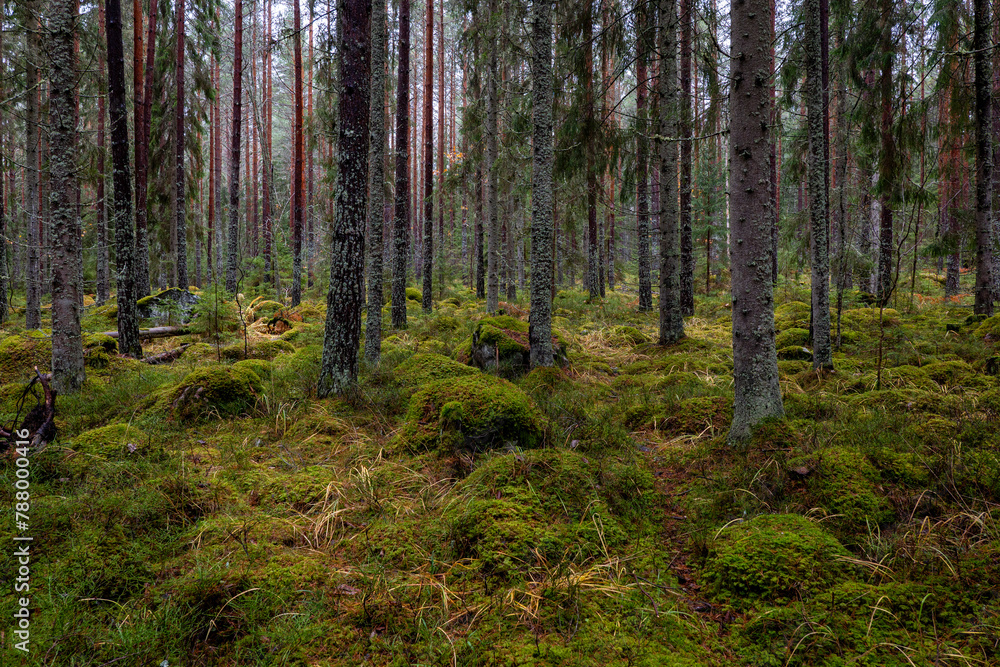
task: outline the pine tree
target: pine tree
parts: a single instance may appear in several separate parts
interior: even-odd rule
[[[184,290],[188,290],[186,239],[187,239],[186,224],[185,157],[185,105],[184,101],[185,89],[184,55],[185,41],[185,0],[177,0],[177,15],[176,84],[177,88],[175,117],[176,121],[175,181],[175,206],[176,260],[175,277],[176,285]]]
[[[974,310],[976,314],[992,315],[995,297],[994,252],[996,240],[993,227],[992,158],[992,112],[991,87],[992,83],[991,60],[988,50],[992,48],[988,32],[990,24],[990,12],[988,0],[974,0],[974,22],[973,55],[975,74],[975,131],[976,153],[976,280]]]
[[[304,161],[303,132],[303,89],[300,0],[293,0],[293,15],[294,101],[292,207],[292,233],[293,271],[291,291],[291,306],[297,306],[301,303],[302,263],[302,247],[305,205],[303,181]]]
[[[550,0],[533,0],[531,23],[531,60],[533,135],[532,140],[533,156],[531,198],[531,307],[529,321],[529,351],[531,367],[551,366],[553,362],[551,323],[553,255],[552,251],[554,227],[552,218],[553,162],[553,145],[552,29],[551,6]]]
[[[241,134],[242,118],[242,24],[243,20],[242,0],[235,0],[235,26],[233,80],[233,103],[231,140],[229,193],[230,197],[228,235],[226,289],[231,295],[236,293],[238,277],[239,219]]]
[[[636,57],[636,74],[637,78],[636,101],[636,198],[637,245],[639,282],[639,311],[652,311],[649,205],[648,156],[649,151],[647,110],[648,72],[647,65],[650,48],[650,34],[653,30],[650,19],[649,0],[637,0],[636,5],[637,22]]]
[[[39,160],[40,129],[39,72],[38,66],[41,48],[40,41],[41,29],[39,20],[40,4],[37,0],[32,0],[23,5],[26,16],[25,82],[27,94],[25,125],[25,154],[26,164],[24,185],[27,203],[27,271],[25,279],[26,287],[26,329],[39,329],[41,325],[41,273],[40,250],[41,237],[40,230],[41,221],[39,204],[40,176],[38,168]]]
[[[670,345],[684,337],[680,276],[680,240],[678,198],[678,148],[676,138],[678,134],[677,59],[677,0],[659,0],[659,23],[658,50],[660,58],[660,72],[658,84],[659,126],[657,141],[659,160],[660,186],[659,230],[660,235],[659,314],[659,344]]]
[[[488,236],[487,245],[487,274],[486,307],[488,313],[495,313],[499,307],[500,275],[500,230],[498,206],[498,127],[498,60],[496,49],[491,46],[488,54],[486,97],[486,139],[485,166],[487,170],[486,181],[486,232]],[[496,0],[489,0],[489,25],[492,33],[497,19]]]
[[[422,293],[422,308],[425,313],[431,313],[433,302],[433,282],[432,278],[433,258],[433,186],[434,182],[433,173],[433,43],[434,18],[433,0],[426,0],[425,45],[424,74],[423,117],[424,148],[423,152],[424,166],[422,265],[423,288]]]
[[[388,35],[386,0],[373,0],[372,22],[371,77],[369,184],[369,203],[368,210],[369,232],[367,317],[365,340],[365,354],[367,362],[372,366],[377,366],[380,360],[383,293],[383,232],[385,185],[385,175],[384,171],[386,143],[385,115],[386,54]]]
[[[410,187],[408,167],[409,151],[409,123],[410,9],[409,0],[399,0],[399,55],[397,81],[395,157],[395,196],[393,226],[393,251],[392,266],[393,270],[391,319],[393,327],[399,329],[407,326],[406,299],[405,293],[407,278],[409,246],[409,191]]]

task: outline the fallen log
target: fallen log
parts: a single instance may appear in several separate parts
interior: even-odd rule
[[[50,374],[41,374],[35,366],[36,377],[32,379],[22,395],[22,402],[29,393],[33,385],[37,382],[41,384],[44,394],[44,399],[33,407],[25,417],[19,428],[14,428],[11,433],[0,427],[0,439],[7,442],[0,442],[0,451],[4,451],[16,440],[24,439],[20,434],[25,433],[30,436],[29,448],[37,448],[53,440],[56,432],[54,419],[55,415],[55,404],[56,392],[49,386]]]
[[[154,365],[169,363],[179,358],[187,347],[189,347],[188,343],[177,348],[148,356],[142,359],[142,362],[147,364]]]
[[[140,339],[150,339],[185,335],[190,333],[190,329],[186,327],[176,326],[164,326],[140,330],[139,333]],[[117,339],[120,333],[117,331],[108,331],[101,334]]]

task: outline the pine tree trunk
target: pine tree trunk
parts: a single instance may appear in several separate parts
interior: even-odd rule
[[[767,418],[781,418],[784,414],[780,389],[774,338],[773,291],[771,271],[771,207],[769,170],[771,105],[772,97],[770,81],[771,65],[769,30],[769,0],[738,0],[732,7],[730,107],[731,111],[730,168],[730,203],[732,287],[733,349],[735,390],[733,419],[728,441],[735,444],[747,440],[758,423]]]
[[[987,50],[991,47],[989,38],[990,12],[988,0],[974,0],[974,37],[975,99],[976,185],[976,278],[974,312],[978,314],[992,315],[995,285],[993,252],[996,240],[993,233],[992,181],[991,92],[992,79],[990,55]]]
[[[678,148],[677,143],[679,114],[677,88],[677,0],[659,0],[659,25],[658,50],[660,57],[660,74],[658,84],[659,112],[659,129],[657,143],[660,167],[660,206],[659,223],[660,245],[659,304],[659,343],[665,346],[684,338],[684,325],[681,307],[679,214],[678,205]]]
[[[177,64],[176,75],[177,83],[176,116],[175,192],[176,240],[176,285],[184,290],[188,290],[186,236],[185,148],[184,73],[185,11],[185,0],[177,0],[177,43],[176,58]]]
[[[395,156],[395,201],[393,223],[394,239],[392,297],[391,317],[393,327],[399,329],[407,327],[406,297],[405,293],[408,268],[410,211],[409,206],[409,104],[410,34],[410,9],[409,0],[399,0],[399,54],[397,84]]]
[[[694,263],[691,200],[692,178],[692,144],[691,97],[691,37],[693,18],[693,0],[680,0],[681,39],[680,44],[680,106],[678,135],[681,139],[680,146],[679,218],[680,236],[680,305],[682,314],[686,316],[694,316]]]
[[[108,53],[108,89],[109,111],[112,151],[117,281],[117,303],[118,345],[120,353],[140,359],[142,355],[136,308],[135,266],[136,254],[134,242],[128,132],[125,92],[123,42],[120,0],[107,0],[105,18]]]
[[[648,0],[637,0],[638,29],[636,67],[637,79],[636,102],[636,206],[639,285],[639,311],[652,311],[649,205],[648,161],[649,143],[647,135],[649,128],[647,117],[648,61],[651,33],[653,29],[650,19],[650,10]]]
[[[271,204],[272,172],[272,92],[271,39],[272,3],[268,0],[265,39],[267,45],[264,56],[264,69],[263,76],[265,80],[263,93],[264,99],[264,131],[262,145],[263,160],[262,171],[262,214],[264,257],[264,270],[267,281],[276,284],[275,277],[277,273],[276,262],[273,256],[273,226]]]
[[[586,286],[591,300],[595,299],[601,295],[599,244],[599,235],[597,215],[597,197],[598,187],[593,144],[596,132],[596,125],[593,83],[593,20],[592,9],[589,4],[584,19],[583,47],[584,51],[584,72],[581,84],[584,89],[584,129],[586,161],[586,189],[588,225],[587,282]]]
[[[445,153],[448,148],[448,143],[445,129],[446,93],[444,71],[445,50],[444,45],[444,4],[443,0],[439,4],[438,59],[439,76],[438,137],[438,241],[437,245],[438,251],[438,284],[439,298],[444,298],[445,266],[445,251],[444,214],[445,205],[444,194],[445,164]],[[451,227],[454,228],[454,220],[452,211]]]
[[[147,215],[148,183],[148,152],[150,132],[153,88],[153,74],[155,66],[155,49],[158,14],[157,7],[157,0],[151,0],[151,7],[147,29],[145,71],[150,74],[144,77],[143,85],[142,116],[141,126],[135,126],[135,186],[136,190],[135,197],[135,236],[136,252],[135,283],[137,298],[145,297],[150,293],[149,250]]]
[[[302,242],[304,222],[304,199],[303,176],[304,167],[303,132],[303,90],[301,34],[301,14],[299,2],[293,2],[293,12],[294,102],[292,203],[292,231],[293,269],[291,292],[291,304],[294,308],[301,303],[302,264]]]
[[[529,327],[530,362],[532,367],[553,365],[551,325],[552,296],[551,287],[553,267],[553,232],[552,202],[553,142],[552,29],[551,4],[547,1],[535,1],[532,6],[530,67],[532,81],[533,153],[531,203],[532,207],[531,240],[531,285]]]
[[[487,170],[486,194],[487,240],[487,276],[486,305],[488,313],[495,313],[499,306],[500,276],[500,226],[498,216],[498,169],[497,164],[498,140],[497,136],[498,132],[497,122],[498,118],[498,93],[497,89],[498,67],[496,49],[491,47],[488,59],[486,103],[487,108],[485,133],[486,137],[486,150],[485,161]],[[495,12],[495,0],[489,2],[491,17]]]
[[[829,369],[833,368],[830,330],[829,259],[829,223],[828,162],[825,153],[826,108],[824,104],[822,68],[822,19],[820,5],[821,0],[805,0],[805,38],[806,96],[809,143],[808,185],[810,218],[811,285],[813,364],[814,369]]]
[[[425,44],[423,111],[423,128],[424,140],[423,157],[424,163],[423,188],[423,209],[422,276],[423,280],[422,305],[424,313],[430,313],[433,306],[433,226],[434,221],[433,188],[434,183],[433,170],[433,42],[434,17],[433,0],[426,0],[426,16],[424,40]]]
[[[372,13],[371,84],[369,166],[369,194],[368,219],[371,223],[369,232],[367,320],[365,338],[365,358],[372,367],[377,366],[380,360],[383,293],[383,216],[385,193],[385,106],[387,31],[387,15],[386,0],[374,0]]]
[[[338,5],[338,52],[341,56],[339,98],[338,159],[335,218],[332,233],[330,286],[327,298],[327,312],[322,361],[317,394],[321,397],[342,393],[355,385],[357,378],[362,306],[364,302],[363,278],[365,259],[365,242],[364,235],[367,204],[371,43],[371,0],[339,0]]]
[[[242,0],[235,0],[235,23],[233,85],[233,101],[230,160],[228,246],[226,280],[226,291],[234,295],[237,289],[238,275],[239,210],[240,188],[240,169],[242,110],[242,25],[243,21]]]
[[[39,2],[35,1],[26,4],[26,52],[25,63],[27,99],[25,125],[25,188],[27,204],[27,267],[25,279],[26,287],[26,329],[39,329],[41,325],[41,272],[40,249],[41,236],[39,232],[40,216],[39,196],[40,192],[39,153],[40,134],[39,85],[39,73],[37,64],[41,56],[39,13]]]
[[[106,98],[103,90],[98,94],[97,105],[97,135],[96,139],[97,159],[97,178],[95,204],[97,240],[96,277],[96,303],[101,306],[106,302],[110,295],[108,233],[107,219],[105,214],[106,158],[105,124],[106,112]],[[98,43],[97,48],[98,70],[98,79],[102,82],[106,81],[104,18],[104,2],[98,2]],[[0,312],[0,323],[4,319]]]
[[[314,56],[313,25],[315,19],[314,0],[310,0],[309,42],[309,69],[307,114],[309,131],[309,135],[306,144],[306,167],[307,171],[306,200],[305,207],[307,242],[306,256],[307,266],[307,287],[312,288],[314,284],[315,238],[313,203],[314,189],[314,176],[313,161],[315,129],[313,113],[313,81],[315,61]],[[381,228],[382,213],[380,208],[372,220],[377,221]],[[383,128],[383,144],[384,142],[384,126]]]
[[[476,211],[474,230],[475,275],[477,299],[486,299],[486,264],[484,243],[485,239],[484,210],[485,189],[486,185],[481,165],[477,165],[474,188]]]
[[[894,100],[893,96],[892,55],[894,47],[892,14],[893,10],[892,0],[882,0],[882,36],[881,40],[882,62],[880,77],[880,87],[882,111],[880,128],[881,146],[879,170],[880,174],[880,198],[879,247],[877,279],[878,298],[881,305],[887,305],[894,289],[892,269],[893,265],[893,225],[892,194],[896,180],[896,160],[892,116]]]

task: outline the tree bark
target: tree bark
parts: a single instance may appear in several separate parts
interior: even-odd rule
[[[731,234],[733,346],[735,391],[733,420],[728,438],[733,445],[747,440],[758,423],[767,418],[780,418],[784,415],[775,349],[770,237],[771,213],[769,163],[770,150],[771,64],[769,32],[770,13],[768,0],[735,0],[732,7],[731,50],[730,211]]]
[[[597,215],[597,197],[598,187],[594,151],[594,144],[596,132],[596,125],[593,83],[593,24],[592,5],[588,4],[584,19],[583,47],[584,51],[584,70],[581,84],[584,88],[584,136],[586,159],[586,195],[588,223],[587,288],[591,301],[601,295],[599,268],[600,263],[599,252],[599,235]]]
[[[680,304],[682,315],[694,316],[694,261],[691,199],[692,181],[692,150],[693,146],[691,112],[691,57],[692,53],[691,38],[693,18],[693,0],[680,0],[681,39],[680,44],[680,112],[679,116],[680,162],[679,202],[680,206]]]
[[[108,96],[112,151],[116,253],[119,350],[123,354],[139,359],[142,355],[136,308],[135,266],[136,252],[134,241],[128,133],[125,97],[124,62],[120,0],[106,0],[105,25],[108,44]]]
[[[363,279],[365,254],[365,221],[367,202],[371,40],[371,0],[338,0],[338,51],[341,56],[339,103],[338,159],[335,218],[332,233],[330,286],[327,298],[327,312],[322,361],[317,394],[322,397],[345,392],[356,384],[361,323],[361,312],[364,301]]]
[[[498,171],[497,164],[498,140],[497,136],[498,102],[497,80],[498,74],[498,67],[496,49],[491,45],[489,51],[488,60],[486,102],[487,111],[486,118],[486,145],[485,160],[487,172],[486,190],[487,242],[487,278],[486,305],[488,313],[495,313],[499,306],[500,272],[500,226],[498,218]],[[490,17],[495,15],[495,0],[490,0]]]
[[[995,285],[993,252],[996,240],[993,233],[992,185],[992,148],[991,89],[992,81],[989,28],[990,24],[990,12],[988,0],[974,0],[974,36],[973,40],[975,77],[976,201],[976,278],[974,312],[992,316]]]
[[[434,186],[433,165],[434,152],[433,147],[433,41],[434,17],[433,0],[426,0],[425,42],[423,112],[423,135],[424,141],[423,158],[424,162],[423,193],[423,208],[422,277],[423,281],[422,300],[422,308],[425,313],[430,313],[433,306],[433,278],[432,274],[433,262],[433,235],[434,219],[433,190]]]
[[[153,73],[155,69],[155,49],[158,13],[157,8],[157,0],[150,0],[150,14],[147,29],[145,70],[148,74],[143,81],[142,116],[141,125],[135,127],[135,203],[136,285],[137,299],[148,295],[150,291],[149,262],[149,248],[147,223],[148,173],[148,158],[153,90]]]
[[[40,220],[39,194],[40,190],[40,174],[38,170],[40,137],[39,82],[38,62],[41,56],[41,27],[39,21],[40,2],[35,0],[26,4],[26,25],[25,78],[27,95],[25,126],[25,155],[26,161],[25,176],[27,240],[26,302],[26,329],[39,329],[41,325],[41,273],[40,248],[41,236],[39,232]]]
[[[529,327],[530,363],[532,367],[553,365],[551,325],[553,254],[553,211],[552,202],[553,142],[552,29],[551,6],[550,0],[534,0],[532,4],[531,39],[531,60],[533,135],[533,157],[531,198],[532,212],[531,237],[531,285]]]
[[[96,278],[96,304],[103,305],[110,296],[108,235],[107,219],[105,214],[106,158],[106,129],[105,125],[106,111],[105,91],[101,90],[97,97],[97,135],[96,139],[97,159],[97,178],[95,204],[97,239]],[[104,2],[98,2],[98,38],[97,53],[99,82],[106,81],[104,18]],[[4,315],[0,312],[0,323]]]
[[[233,103],[230,159],[228,244],[226,282],[226,291],[234,295],[237,289],[239,224],[241,129],[242,123],[242,25],[243,19],[242,0],[235,0],[235,23],[233,85]]]
[[[293,272],[291,290],[291,304],[294,308],[301,303],[302,263],[302,241],[304,222],[304,199],[303,176],[304,167],[303,132],[303,88],[301,34],[301,19],[300,2],[294,1],[293,7],[294,106],[293,147],[292,210],[292,232]]]
[[[369,231],[367,320],[365,338],[365,354],[367,362],[372,366],[377,366],[380,360],[383,293],[383,226],[385,190],[385,106],[387,30],[387,15],[386,0],[374,0],[372,13],[371,84],[369,166],[369,204],[368,209]]]
[[[678,134],[677,76],[677,0],[659,0],[659,26],[658,49],[660,57],[660,74],[658,82],[659,112],[659,129],[657,141],[660,166],[660,207],[659,222],[660,244],[659,305],[659,344],[664,345],[671,344],[684,337],[683,313],[681,308],[679,215],[678,206],[678,150],[676,138]]]
[[[408,166],[409,152],[409,125],[410,11],[409,0],[399,0],[399,56],[397,80],[396,129],[395,148],[396,155],[395,170],[395,201],[393,222],[394,238],[392,300],[391,315],[393,327],[399,329],[407,327],[406,297],[405,292],[407,280],[409,245],[409,191],[410,187]]]
[[[881,305],[887,305],[893,290],[892,260],[893,250],[893,224],[892,195],[896,180],[896,158],[892,124],[893,102],[893,23],[892,19],[893,7],[892,0],[882,0],[882,20],[880,89],[882,111],[880,128],[881,144],[879,172],[880,207],[879,238],[879,249],[877,279],[878,298]]]
[[[185,150],[184,71],[185,27],[185,0],[177,0],[177,17],[176,84],[177,88],[176,113],[175,195],[176,237],[176,285],[184,290],[188,290],[186,236]]]
[[[647,119],[648,109],[647,96],[648,86],[647,82],[648,74],[647,64],[650,50],[650,34],[653,30],[650,19],[649,0],[638,0],[636,9],[638,25],[636,68],[637,78],[636,103],[636,208],[639,287],[639,311],[652,311],[649,205],[648,160],[649,144],[647,135],[649,126]]]

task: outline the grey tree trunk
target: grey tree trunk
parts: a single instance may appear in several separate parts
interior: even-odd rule
[[[39,124],[39,76],[38,65],[41,47],[40,42],[41,28],[38,21],[40,3],[36,1],[26,4],[26,52],[25,63],[27,99],[25,125],[25,155],[26,159],[25,182],[27,205],[27,268],[25,277],[26,289],[26,329],[38,329],[41,325],[41,280],[40,245],[41,237],[39,231],[40,220],[39,199],[40,175],[38,170],[40,129]]]
[[[881,61],[880,88],[882,113],[880,126],[881,142],[879,169],[880,192],[879,251],[877,273],[877,286],[879,302],[883,306],[889,302],[894,288],[893,277],[893,220],[892,197],[897,177],[896,150],[893,134],[893,57],[894,44],[893,31],[893,0],[883,0],[881,9],[882,35],[880,42],[882,53]]]
[[[50,152],[49,157],[50,201],[49,208],[53,229],[53,247],[51,253],[52,277],[52,387],[61,394],[76,393],[85,381],[84,358],[80,322],[81,281],[77,268],[82,261],[81,226],[77,208],[79,181],[76,160],[76,58],[74,50],[77,14],[76,0],[51,0],[50,9],[48,55],[50,59],[49,131]]]
[[[136,309],[135,259],[131,182],[127,117],[125,97],[124,62],[120,0],[107,0],[105,18],[108,53],[108,86],[109,116],[111,136],[114,192],[114,210],[116,251],[119,351],[123,354],[141,359],[142,353]]]
[[[486,307],[488,313],[495,313],[499,306],[500,272],[500,227],[498,217],[498,197],[497,138],[498,96],[497,85],[498,69],[496,49],[491,46],[488,61],[486,101],[486,142],[485,161],[487,170],[486,193],[487,241],[487,278]],[[494,15],[495,1],[490,0],[490,15]]]
[[[680,297],[682,315],[694,316],[694,262],[691,200],[692,186],[692,153],[691,86],[691,38],[694,8],[692,0],[680,0],[681,39],[680,44],[680,98],[679,129],[678,135],[681,139],[680,150],[680,190],[679,194],[680,210]]]
[[[106,104],[105,91],[101,90],[98,95],[97,106],[98,113],[96,147],[97,151],[97,178],[95,202],[97,237],[96,282],[96,304],[103,305],[110,296],[108,231],[105,212],[106,160],[106,134],[105,130]],[[102,82],[106,81],[104,21],[104,3],[99,3],[98,10],[99,16],[98,23],[99,41],[97,51],[98,80]]]
[[[660,207],[659,222],[660,244],[659,303],[659,344],[664,345],[671,344],[684,337],[680,276],[680,248],[678,194],[678,148],[676,138],[678,134],[677,57],[677,0],[659,0],[659,23],[658,50],[660,57],[660,74],[658,84],[659,110],[659,128],[657,141],[660,177]]]
[[[648,54],[653,27],[650,20],[649,0],[638,0],[636,9],[638,25],[636,71],[637,75],[636,106],[636,184],[637,203],[636,207],[639,286],[639,311],[652,311],[649,205],[648,162],[649,143],[647,135],[649,126],[647,121],[648,105],[647,100]]]
[[[292,231],[293,271],[291,289],[291,306],[298,306],[301,302],[302,278],[302,247],[305,210],[304,172],[303,121],[303,89],[300,2],[293,2],[293,9],[294,113],[293,140],[292,217]]]
[[[814,369],[833,369],[830,327],[830,301],[829,280],[830,266],[829,243],[829,220],[828,163],[826,153],[826,108],[824,103],[822,70],[823,34],[820,0],[806,0],[805,7],[806,96],[809,143],[808,185],[811,228],[811,288],[813,365]]]
[[[234,295],[237,289],[238,273],[240,169],[241,132],[242,120],[242,24],[243,20],[242,7],[242,0],[235,0],[235,22],[233,84],[233,102],[230,161],[228,242],[227,254],[226,291]]]
[[[423,133],[424,147],[423,151],[424,175],[422,242],[422,308],[425,313],[430,313],[433,306],[433,233],[434,221],[433,186],[434,182],[433,165],[434,154],[433,143],[433,21],[434,14],[433,0],[426,0],[426,17],[424,39],[425,44],[423,110]]]
[[[365,223],[367,204],[371,42],[371,0],[338,0],[338,52],[340,56],[338,166],[335,189],[336,205],[332,234],[330,286],[328,293],[323,355],[318,386],[319,397],[343,393],[355,385],[357,378],[362,307],[364,303]]]
[[[8,320],[8,295],[10,287],[13,283],[9,268],[7,253],[8,246],[5,213],[5,196],[6,192],[4,174],[6,173],[3,155],[3,131],[2,124],[0,124],[0,326]]]
[[[977,241],[976,264],[976,277],[974,313],[992,315],[994,297],[994,260],[993,253],[995,240],[993,232],[992,187],[991,86],[992,82],[989,28],[990,24],[989,0],[974,0],[974,37],[975,99],[976,181],[976,237]]]
[[[583,45],[584,53],[584,70],[581,84],[584,88],[584,135],[586,159],[585,169],[587,206],[587,264],[586,285],[591,301],[602,295],[602,279],[600,268],[599,234],[597,212],[597,195],[598,187],[593,143],[595,139],[596,129],[595,106],[593,84],[593,25],[592,4],[589,4],[584,19]]]
[[[486,266],[484,244],[485,239],[484,224],[484,179],[481,164],[476,169],[475,185],[476,213],[474,228],[475,267],[476,294],[478,299],[486,299]]]
[[[136,255],[135,280],[137,299],[148,295],[150,291],[149,256],[149,244],[147,230],[148,166],[148,150],[150,130],[155,62],[157,23],[158,11],[151,11],[147,28],[145,72],[143,83],[142,121],[140,127],[134,127],[135,137],[135,235]]]
[[[731,38],[730,137],[730,212],[734,378],[735,382],[734,413],[728,440],[733,444],[746,441],[758,423],[765,419],[784,416],[776,358],[771,267],[771,211],[769,166],[770,146],[771,89],[770,12],[768,0],[735,0],[732,9]]]
[[[365,358],[372,367],[377,366],[380,360],[383,293],[383,226],[385,190],[384,162],[385,158],[385,117],[386,53],[388,36],[386,0],[374,0],[372,14],[371,85],[369,167],[369,192],[368,219],[370,223],[369,237],[367,318],[365,340]]]
[[[529,335],[530,363],[532,367],[553,365],[551,326],[553,255],[553,209],[552,205],[553,139],[552,34],[551,0],[534,0],[532,5],[531,44],[531,57],[533,137],[531,252],[531,273]]]
[[[176,285],[184,290],[188,289],[186,238],[186,210],[185,163],[184,73],[185,9],[185,0],[177,0],[177,49],[176,56],[177,62],[176,77],[177,81],[176,134],[175,177],[176,255]]]
[[[408,166],[409,148],[409,113],[410,0],[399,0],[399,53],[397,83],[396,130],[395,147],[395,207],[393,220],[394,240],[391,320],[393,328],[401,329],[407,327],[406,298],[405,294],[407,278],[409,246],[409,193],[410,187]]]

